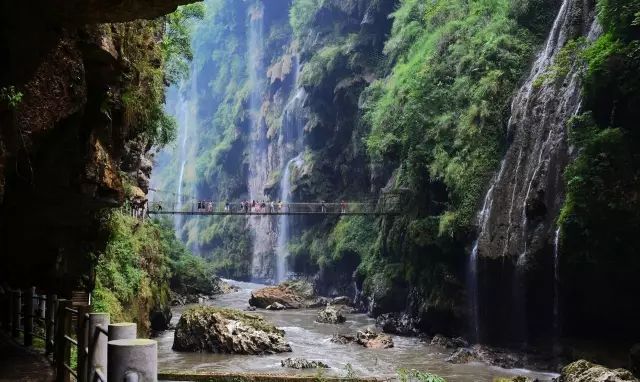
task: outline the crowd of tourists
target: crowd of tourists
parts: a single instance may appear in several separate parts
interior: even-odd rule
[[[197,202],[196,207],[196,212],[220,212],[222,211],[230,213],[274,213],[297,212],[317,212],[326,213],[328,205],[335,206],[339,206],[340,212],[345,214],[348,210],[348,203],[342,200],[340,203],[328,204],[323,201],[316,203],[285,203],[281,201],[255,200],[246,200],[234,203],[226,202],[223,203],[211,201],[202,200]],[[296,211],[296,206],[305,211]],[[158,208],[162,208],[159,204]]]

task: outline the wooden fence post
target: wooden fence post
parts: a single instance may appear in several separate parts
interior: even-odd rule
[[[57,373],[56,374],[56,382],[70,382],[70,374],[64,365],[70,360],[70,343],[64,338],[69,332],[71,324],[71,313],[66,310],[66,308],[71,308],[72,304],[71,300],[65,300],[61,299],[58,304],[56,332],[55,346],[56,348],[55,360]]]
[[[15,339],[19,337],[20,322],[21,306],[21,290],[17,290],[12,293],[12,335]]]
[[[45,352],[47,355],[52,353],[54,348],[54,341],[53,337],[54,331],[54,319],[57,307],[57,298],[55,294],[50,294],[46,296],[45,319],[44,323],[45,331]]]
[[[33,333],[34,311],[34,303],[33,303],[35,292],[35,287],[31,287],[26,290],[25,296],[24,315],[23,313],[24,325],[23,338],[24,342],[24,346],[32,346],[33,342]]]
[[[89,306],[83,305],[77,307],[78,312],[77,321],[77,344],[78,342],[77,351],[77,382],[84,382],[87,380],[88,370],[87,371],[88,363],[88,320],[87,316],[90,310]]]

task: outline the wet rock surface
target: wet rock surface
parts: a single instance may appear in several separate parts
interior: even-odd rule
[[[179,351],[202,352],[238,354],[271,354],[291,351],[291,346],[284,340],[284,332],[259,316],[232,309],[209,307],[196,307],[188,310],[183,313],[176,328],[172,350]]]
[[[455,348],[468,347],[469,345],[467,341],[460,337],[454,338],[449,338],[439,334],[436,334],[432,339],[430,343],[433,346],[438,346],[448,348]]]
[[[159,331],[166,330],[170,328],[170,324],[172,316],[172,313],[170,307],[166,306],[165,307],[157,308],[151,311],[149,317],[152,330]]]
[[[633,346],[630,350],[629,355],[629,367],[630,371],[634,373],[636,376],[640,376],[640,343],[638,343]]]
[[[249,300],[249,304],[257,308],[265,309],[269,306],[275,303],[281,304],[286,309],[299,309],[313,306],[317,306],[316,297],[313,291],[313,286],[309,282],[298,280],[294,281],[288,281],[275,286],[270,286],[253,291]]]
[[[270,305],[265,308],[267,310],[273,310],[275,311],[282,310],[286,309],[286,306],[278,302],[274,302],[274,303]]]
[[[388,314],[383,314],[376,318],[376,326],[382,329],[383,332],[393,334],[407,336],[419,335],[419,330],[416,329],[416,322],[411,316],[406,313],[386,313]]]
[[[638,382],[631,372],[625,369],[609,369],[603,366],[592,363],[585,360],[578,360],[564,367],[559,378],[559,382]]]
[[[535,353],[528,353],[492,347],[484,345],[477,344],[469,347],[460,347],[454,351],[445,361],[455,364],[462,364],[472,362],[479,362],[508,369],[523,368],[541,370],[558,370],[558,362],[562,361],[547,352]],[[445,343],[451,344],[449,338]]]
[[[358,332],[354,335],[335,334],[332,338],[331,342],[342,344],[356,343],[367,348],[378,349],[385,349],[395,347],[391,337],[385,334],[377,332],[369,328],[366,329]]]
[[[305,369],[326,368],[330,367],[328,365],[320,361],[311,361],[301,358],[288,358],[281,361],[281,366],[283,367],[295,369]]]
[[[323,309],[318,312],[317,316],[316,321],[320,323],[335,324],[340,324],[345,322],[346,318],[343,313],[341,309],[330,305],[328,305]]]

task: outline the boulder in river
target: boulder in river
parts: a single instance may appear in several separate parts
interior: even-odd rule
[[[301,280],[283,282],[276,286],[271,286],[259,289],[252,292],[249,302],[251,306],[264,309],[276,302],[283,305],[287,309],[297,309],[306,307],[310,305],[314,302],[315,297],[311,283]]]
[[[385,334],[377,332],[369,328],[366,329],[358,332],[354,335],[335,334],[331,339],[331,342],[342,344],[356,343],[368,348],[379,349],[393,348],[395,346],[391,337]]]
[[[316,322],[320,323],[335,324],[340,324],[345,322],[346,318],[340,309],[330,305],[328,305],[323,309],[319,311],[317,315]]]
[[[381,333],[375,331],[368,328],[363,331],[358,331],[356,334],[356,342],[367,348],[380,349],[392,348],[394,345],[392,338],[388,335]]]
[[[376,326],[380,327],[383,332],[393,334],[405,336],[412,336],[420,334],[416,327],[415,320],[407,313],[385,313],[376,318]]]
[[[440,334],[436,334],[432,339],[430,344],[433,346],[438,346],[446,348],[453,348],[468,347],[469,345],[467,341],[460,337],[456,338],[449,338],[444,336]]]
[[[591,363],[585,360],[578,360],[568,365],[563,368],[558,382],[639,382],[639,380],[633,376],[631,372],[625,369],[609,369],[603,366]]]
[[[284,332],[268,322],[262,317],[237,310],[207,306],[188,309],[182,314],[175,331],[173,350],[178,351],[203,352],[238,354],[272,354],[292,351],[290,345],[285,342]]]
[[[339,297],[335,297],[331,300],[331,304],[334,305],[344,305],[349,306],[353,305],[353,299],[352,299],[347,296],[337,296]]]
[[[311,361],[301,358],[288,358],[281,361],[281,366],[283,367],[297,369],[304,369],[325,368],[329,368],[328,365],[320,361]]]
[[[152,329],[156,331],[163,331],[169,329],[172,316],[171,310],[169,306],[163,306],[161,307],[157,307],[152,310],[149,315],[150,324]]]

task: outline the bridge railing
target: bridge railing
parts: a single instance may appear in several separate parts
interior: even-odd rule
[[[44,356],[51,356],[56,372],[56,382],[70,382],[72,379],[79,382],[117,380],[151,380],[157,376],[157,344],[150,340],[127,341],[136,339],[136,323],[110,324],[109,313],[90,313],[90,305],[74,305],[72,300],[60,299],[54,294],[40,295],[36,294],[36,287],[24,290],[14,289],[0,289],[0,301],[2,308],[0,319],[3,328],[16,340],[20,340],[21,334],[24,347],[34,346],[34,337],[44,340]],[[109,363],[107,357],[113,353],[113,362]],[[133,369],[137,375],[130,375]],[[145,360],[142,365],[139,360]],[[139,358],[136,354],[144,355]]]
[[[356,202],[322,203],[323,202],[303,203],[279,203],[273,202],[244,204],[239,202],[194,201],[182,203],[161,201],[155,201],[148,204],[148,212],[152,214],[172,213],[217,214],[237,214],[260,215],[297,214],[390,214],[399,212],[396,204],[392,203]]]

